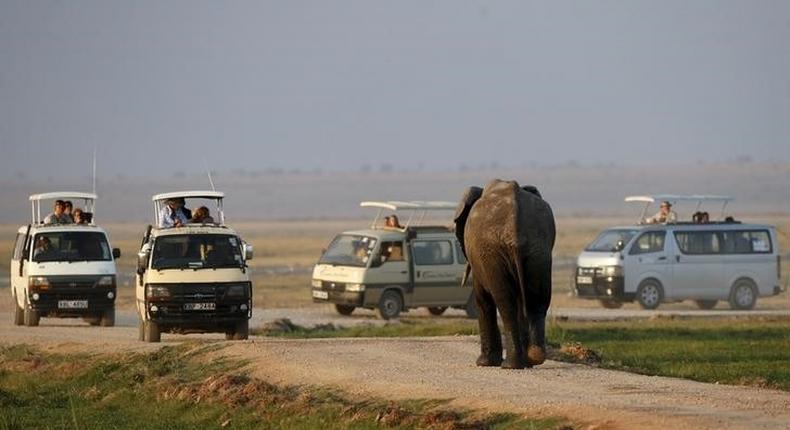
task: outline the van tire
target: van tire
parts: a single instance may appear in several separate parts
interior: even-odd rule
[[[753,309],[757,300],[757,293],[753,282],[748,279],[740,279],[733,284],[729,300],[730,305],[733,310],[748,310]]]
[[[105,311],[104,311],[99,320],[99,325],[103,327],[111,327],[115,325],[115,309],[110,309]]]
[[[18,305],[18,304],[15,297],[14,300],[13,304],[14,308],[14,325],[19,326],[25,325],[24,324],[25,320],[24,319],[24,309]]]
[[[335,304],[335,308],[336,310],[340,315],[347,316],[351,315],[355,309],[355,306],[349,305]]]
[[[403,300],[399,292],[392,290],[388,290],[383,293],[379,302],[378,310],[381,318],[385,320],[393,319],[398,317],[403,308]]]
[[[29,327],[34,326],[38,326],[40,321],[40,317],[39,312],[27,306],[24,310],[23,321],[24,319],[24,325]]]
[[[652,310],[658,308],[662,301],[664,296],[663,289],[660,283],[653,279],[649,279],[642,282],[642,283],[637,290],[636,297],[639,304],[643,309]]]
[[[717,300],[695,300],[696,305],[701,309],[706,310],[710,310],[714,308],[718,302]]]
[[[244,321],[239,323],[235,326],[234,330],[230,332],[226,332],[225,337],[226,340],[247,340],[249,336],[249,320]]]
[[[478,319],[478,311],[476,301],[473,293],[469,298],[464,308],[466,313],[467,318],[472,319]]]
[[[442,315],[447,309],[447,307],[428,307],[428,310],[431,315],[438,316]]]
[[[624,303],[615,299],[600,299],[599,301],[602,306],[603,307],[607,309],[618,309],[622,307]]]
[[[161,341],[161,333],[158,324],[152,321],[146,321],[144,324],[144,333],[145,341],[152,343],[157,343]]]

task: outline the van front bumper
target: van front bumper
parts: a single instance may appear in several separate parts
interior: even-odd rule
[[[617,299],[623,301],[633,301],[635,298],[635,293],[624,293],[624,278],[621,276],[607,277],[593,276],[590,283],[582,283],[578,282],[578,276],[575,282],[574,288],[574,292],[577,297],[584,299],[600,300],[601,299]]]
[[[92,288],[88,289],[61,287],[47,290],[39,290],[30,292],[28,297],[31,308],[35,310],[42,316],[73,317],[80,317],[98,314],[115,308],[116,288]]]
[[[313,288],[312,291],[313,303],[329,303],[361,307],[364,302],[364,291],[354,292],[331,290],[323,288]]]

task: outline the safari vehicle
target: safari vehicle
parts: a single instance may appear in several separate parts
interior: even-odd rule
[[[379,202],[362,202],[359,206],[379,209],[370,228],[341,233],[333,239],[314,268],[312,279],[312,299],[318,303],[333,303],[338,313],[349,316],[356,308],[377,309],[383,319],[397,318],[401,312],[412,308],[427,307],[432,315],[441,315],[449,307],[464,309],[471,318],[477,315],[470,282],[461,286],[466,261],[451,227],[438,225],[421,225],[428,211],[453,211],[457,204],[450,202],[397,201]],[[390,227],[378,225],[384,210],[397,211],[411,211],[411,216],[404,226]]]
[[[243,242],[236,232],[225,225],[222,204],[224,193],[215,191],[185,191],[154,195],[155,225],[149,225],[143,238],[138,256],[136,283],[136,303],[139,320],[139,340],[150,342],[160,342],[162,332],[189,333],[223,332],[228,340],[247,339],[252,308],[252,286],[247,262],[252,258],[252,247]],[[170,199],[189,201],[213,201],[213,222],[187,223],[180,227],[160,228],[155,224]]]
[[[625,302],[637,301],[644,309],[655,309],[663,302],[676,302],[693,299],[700,309],[712,309],[720,301],[727,301],[732,309],[740,310],[753,309],[758,297],[780,294],[780,269],[781,261],[775,226],[743,223],[730,218],[724,218],[724,208],[731,198],[724,196],[694,196],[654,195],[628,197],[625,201],[646,203],[639,220],[643,220],[650,204],[657,201],[682,202],[696,202],[697,211],[704,202],[724,203],[718,220],[706,223],[680,221],[670,224],[642,224],[606,229],[578,256],[574,280],[574,292],[579,298],[599,300],[606,308],[618,308]]]
[[[38,326],[41,317],[71,317],[82,318],[92,325],[113,326],[115,321],[116,275],[115,259],[120,256],[120,250],[111,248],[105,231],[93,223],[96,195],[91,193],[71,192],[54,192],[31,195],[32,217],[31,224],[18,229],[10,267],[11,289],[14,305],[14,325]],[[44,224],[41,214],[41,203],[59,200],[81,201],[83,211],[90,214],[91,221],[86,224]]]

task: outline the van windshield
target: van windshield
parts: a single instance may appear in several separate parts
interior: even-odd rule
[[[614,252],[618,250],[617,247],[618,242],[621,241],[626,244],[640,231],[636,229],[615,229],[613,230],[608,230],[603,232],[589,245],[585,249],[586,251],[599,252]]]
[[[243,265],[240,242],[236,236],[230,235],[200,234],[185,234],[183,235],[170,235],[157,238],[154,245],[152,256],[152,268],[157,270],[168,269],[196,269],[237,268]]]
[[[377,243],[377,239],[371,237],[359,235],[338,235],[331,243],[320,259],[318,264],[324,264],[350,266],[365,267],[369,261],[371,253]]]
[[[32,261],[37,262],[46,262],[63,261],[67,262],[84,261],[111,261],[112,255],[106,237],[103,233],[81,231],[79,232],[49,232],[37,234],[33,241],[33,254]]]

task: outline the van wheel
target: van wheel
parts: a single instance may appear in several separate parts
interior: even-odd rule
[[[378,306],[379,313],[382,319],[387,320],[397,318],[403,308],[403,301],[400,294],[397,291],[389,290],[383,293]]]
[[[24,319],[24,309],[18,305],[18,304],[15,298],[14,299],[14,304],[13,302],[14,310],[14,325],[19,326],[25,325],[24,324],[25,320]]]
[[[150,321],[146,321],[144,324],[144,333],[145,341],[153,343],[161,342],[161,333],[157,323]]]
[[[337,312],[341,315],[348,316],[352,314],[355,309],[355,306],[338,304],[335,304],[335,308]]]
[[[24,311],[23,320],[25,326],[38,326],[40,321],[40,317],[39,312],[29,307],[25,307]]]
[[[478,311],[476,301],[474,295],[470,295],[470,297],[467,302],[464,308],[466,313],[467,318],[472,319],[478,319]]]
[[[428,307],[428,309],[429,313],[435,316],[439,316],[443,314],[446,311],[447,307]]]
[[[225,340],[244,340],[248,339],[249,335],[249,320],[244,321],[239,323],[235,326],[234,330],[225,333]]]
[[[716,300],[695,300],[695,302],[700,309],[707,310],[713,309],[716,305],[718,301]]]
[[[104,312],[101,317],[99,321],[99,325],[103,327],[111,327],[115,325],[115,309],[109,309]]]
[[[655,309],[659,306],[663,299],[663,290],[660,284],[654,280],[645,280],[638,289],[636,296],[641,308],[650,310]]]
[[[733,310],[749,310],[754,308],[757,298],[756,291],[752,282],[744,279],[735,282],[730,295],[730,305]]]
[[[617,300],[613,299],[601,299],[599,301],[602,306],[607,309],[617,309],[622,307],[623,303]]]

